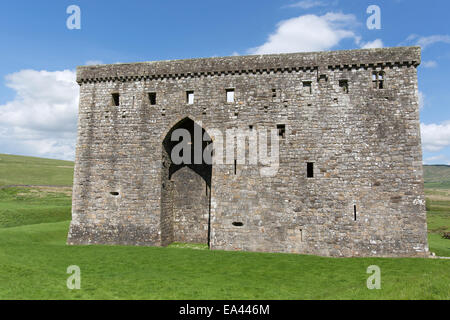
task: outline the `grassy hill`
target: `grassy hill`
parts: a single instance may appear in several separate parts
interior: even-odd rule
[[[450,233],[450,166],[444,165],[428,165],[424,167],[425,192],[427,200],[427,216],[429,236],[429,245],[431,251],[443,256],[450,256],[450,240],[442,238],[442,234],[445,232]]]
[[[55,160],[21,156],[0,154],[0,186],[15,185],[44,185],[67,186],[72,186],[73,180],[73,171],[74,163],[69,161]]]
[[[425,186],[426,188],[441,189],[450,189],[450,166],[444,165],[424,165],[424,174]]]
[[[73,177],[74,162],[10,155],[0,154],[0,227],[10,227],[43,223],[52,222],[66,221],[71,219],[71,188]],[[22,186],[29,185],[29,187]]]
[[[450,261],[427,259],[383,259],[377,258],[339,259],[300,255],[214,251],[193,249],[179,244],[166,248],[107,246],[66,246],[66,240],[70,218],[73,162],[4,155],[0,156],[0,299],[450,299]],[[426,188],[431,250],[440,255],[450,256],[450,240],[443,239],[439,234],[450,227],[450,190],[445,189],[444,173],[436,173],[440,168],[426,168],[427,183],[433,179],[434,188]],[[382,273],[382,290],[368,290],[366,286],[367,275],[366,270],[369,265],[379,265]],[[71,265],[79,265],[82,275],[81,290],[69,291],[66,286],[67,268]]]

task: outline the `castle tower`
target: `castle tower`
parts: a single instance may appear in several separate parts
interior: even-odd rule
[[[69,244],[106,244],[164,246],[174,242],[206,243],[213,249],[296,253],[343,257],[360,256],[412,257],[428,255],[427,233],[419,115],[417,69],[420,63],[420,47],[408,47],[312,53],[302,53],[211,58],[78,67],[77,80],[80,85],[79,123],[74,185],[72,221],[68,239]],[[173,142],[173,133],[185,132],[192,136],[199,132],[202,139],[189,141],[188,158],[197,152],[205,153],[214,149],[214,158],[226,153],[227,133],[239,130],[248,135],[243,149],[248,158],[225,159],[222,164],[203,160],[196,164],[178,163],[171,158],[178,142]],[[261,162],[261,131],[270,136],[274,129],[278,139],[269,138],[268,153],[277,141],[279,153],[276,163]],[[249,157],[258,148],[258,162],[252,164]]]

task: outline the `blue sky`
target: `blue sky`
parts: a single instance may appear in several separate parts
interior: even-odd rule
[[[442,0],[427,1],[405,0],[368,1],[354,0],[252,1],[188,1],[94,0],[78,1],[52,0],[30,1],[17,0],[0,4],[0,34],[2,46],[0,53],[0,153],[6,153],[69,159],[73,159],[76,134],[76,120],[78,87],[74,82],[75,66],[93,63],[130,62],[259,53],[353,49],[365,47],[390,47],[404,45],[422,45],[422,64],[419,68],[419,89],[422,103],[421,116],[425,163],[450,164],[450,83],[447,78],[450,73],[450,2]],[[81,10],[81,30],[68,30],[66,8],[71,5],[78,5]],[[369,30],[365,24],[369,16],[366,11],[371,4],[381,8],[381,30]]]

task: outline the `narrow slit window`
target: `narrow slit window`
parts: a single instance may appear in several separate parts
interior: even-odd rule
[[[156,92],[150,92],[148,95],[149,101],[151,106],[152,105],[156,105]]]
[[[308,163],[307,164],[307,178],[314,178],[314,163],[310,163],[312,162]]]
[[[120,102],[120,97],[119,93],[113,93],[112,96],[112,102],[114,106],[119,106]]]
[[[187,90],[186,95],[187,104],[194,104],[194,91],[188,91]]]
[[[346,94],[350,93],[349,92],[348,80],[340,80],[339,83],[339,87],[340,87],[342,92]]]
[[[354,205],[354,221],[357,221],[357,207],[358,206]]]
[[[235,102],[235,90],[233,89],[227,89],[226,92],[227,103],[231,103]]]
[[[379,89],[383,89],[384,87],[384,75],[381,71],[378,75],[378,87]]]
[[[279,124],[278,126],[277,124],[278,136],[281,137],[283,139],[285,138],[286,132],[286,126],[283,124]]]
[[[237,160],[234,160],[234,175],[237,175]]]

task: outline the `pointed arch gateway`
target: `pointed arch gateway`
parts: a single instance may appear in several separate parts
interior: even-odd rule
[[[166,246],[174,242],[210,244],[211,196],[212,160],[203,156],[205,154],[212,154],[205,148],[212,148],[212,142],[210,137],[203,128],[187,116],[171,128],[162,141],[161,208],[161,245]]]

